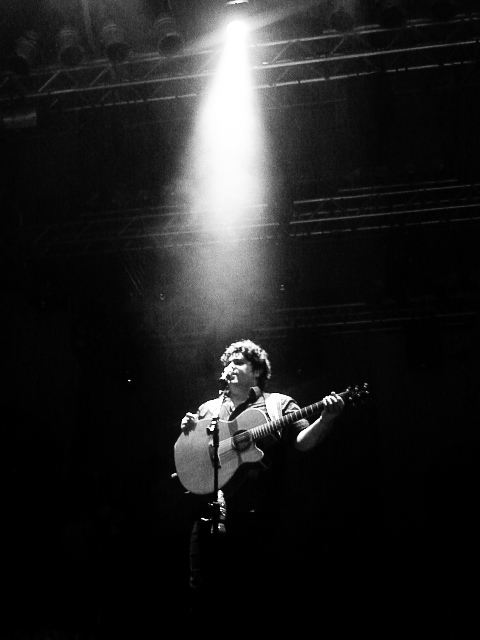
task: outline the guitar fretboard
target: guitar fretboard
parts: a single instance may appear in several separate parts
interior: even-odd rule
[[[249,436],[253,441],[266,436],[274,431],[283,429],[284,427],[297,421],[320,413],[324,407],[324,403],[321,401],[289,413],[276,420],[264,423],[249,430]],[[360,398],[368,394],[366,383],[361,390],[357,387],[348,389],[338,394],[342,399],[352,401],[357,398]]]
[[[305,418],[318,414],[324,407],[323,402],[318,402],[301,409],[296,410],[285,415],[278,419],[273,421],[269,421],[251,429],[249,433],[253,441],[266,436],[274,431],[283,429],[286,426]]]

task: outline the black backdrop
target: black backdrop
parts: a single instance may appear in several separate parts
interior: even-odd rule
[[[189,130],[188,113],[165,125],[154,106],[39,119],[37,130],[1,131],[2,188],[2,234],[16,241],[5,245],[2,261],[1,401],[2,575],[6,593],[2,615],[4,637],[35,637],[40,634],[150,637],[148,633],[180,632],[185,615],[191,501],[174,478],[173,449],[182,415],[216,392],[217,356],[230,340],[248,336],[259,340],[273,358],[272,389],[291,393],[302,406],[351,384],[369,382],[372,402],[344,413],[324,448],[299,460],[289,459],[289,482],[282,528],[305,567],[304,582],[291,588],[314,598],[315,631],[370,629],[384,638],[406,633],[446,639],[471,638],[477,630],[479,457],[477,390],[480,349],[478,219],[456,224],[390,226],[388,230],[303,241],[291,238],[261,246],[263,267],[230,283],[224,273],[214,285],[196,280],[199,263],[216,258],[200,248],[101,255],[34,254],[21,232],[29,225],[100,216],[106,211],[126,209],[143,191],[170,200],[182,196],[180,174]],[[281,204],[272,215],[285,214],[283,197],[304,196],[306,185],[320,185],[327,195],[357,182],[371,187],[400,177],[403,184],[446,179],[479,183],[478,65],[472,65],[466,81],[463,70],[435,69],[424,75],[402,74],[351,80],[339,99],[307,108],[268,112],[268,126],[274,151],[272,180]],[[335,331],[319,326],[281,328],[258,332],[257,316],[272,307],[292,308],[365,302],[379,316],[393,304],[397,319],[391,326],[338,324]],[[447,322],[451,296],[472,301],[457,322]],[[195,335],[196,323],[208,312],[210,329]],[[179,344],[174,327],[186,328],[195,336]],[[219,288],[226,285],[236,303],[220,301]],[[428,301],[418,317],[411,302],[419,297]]]
[[[192,501],[174,478],[173,448],[182,414],[202,401],[204,390],[189,373],[198,369],[198,358],[183,377],[167,352],[112,340],[110,345],[88,344],[76,331],[71,310],[45,309],[11,297],[4,346],[5,397],[2,406],[3,567],[8,590],[3,618],[9,628],[50,628],[119,634],[181,628],[187,594],[187,550]],[[474,578],[478,567],[478,448],[475,377],[478,349],[478,326],[441,332],[436,342],[436,359],[420,358],[418,345],[412,359],[408,332],[367,333],[320,338],[315,350],[315,366],[292,370],[280,356],[285,345],[273,345],[280,366],[271,386],[289,391],[304,406],[353,381],[368,381],[372,390],[370,404],[346,411],[325,446],[303,458],[290,460],[282,533],[298,541],[298,561],[305,564],[305,583],[291,586],[305,593],[323,594],[323,625],[345,623],[383,630],[386,635],[422,629],[439,637],[467,637],[474,622],[475,598]]]

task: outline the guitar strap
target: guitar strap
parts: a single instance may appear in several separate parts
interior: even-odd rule
[[[265,396],[266,410],[271,421],[274,421],[282,417],[282,394],[273,392]]]

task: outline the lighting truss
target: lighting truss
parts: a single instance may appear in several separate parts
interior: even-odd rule
[[[478,326],[478,316],[480,309],[480,296],[478,292],[473,291],[439,296],[428,294],[416,296],[402,303],[393,299],[386,299],[379,305],[372,305],[365,302],[298,307],[284,307],[280,305],[273,305],[253,319],[249,310],[248,317],[243,318],[240,311],[237,321],[240,326],[254,327],[254,339],[272,344],[278,342],[285,344],[293,331],[305,332],[318,338],[340,334],[354,334],[370,332],[381,333],[399,331],[409,326],[412,321],[433,318],[443,330],[470,329],[475,330]],[[138,330],[146,342],[154,341],[165,342],[177,348],[189,348],[207,341],[212,329],[208,320],[195,316],[195,322],[189,321],[189,314],[172,308],[169,314],[159,317],[155,330]]]
[[[478,66],[480,25],[480,13],[458,16],[448,23],[436,23],[429,20],[410,21],[397,29],[383,29],[376,25],[360,27],[348,33],[326,32],[319,36],[261,43],[251,46],[251,66],[256,88],[267,96],[272,107],[283,106],[291,100],[295,104],[301,97],[300,87],[310,88],[337,81],[382,73],[394,73],[452,67],[465,68],[467,78]],[[75,111],[120,105],[144,104],[151,102],[161,103],[165,108],[160,117],[174,116],[180,103],[191,103],[201,95],[215,69],[219,54],[219,50],[204,50],[193,45],[181,54],[167,58],[154,53],[132,55],[126,62],[112,66],[107,59],[94,59],[71,69],[57,66],[34,70],[26,82],[5,73],[0,78],[0,103],[11,100],[14,93],[20,93],[24,99],[41,106],[46,111]],[[296,88],[294,92],[287,91],[291,87]]]
[[[394,228],[406,228],[415,226],[478,225],[480,221],[480,182],[464,182],[454,179],[444,180],[337,189],[334,195],[299,198],[292,201],[288,218],[278,219],[277,212],[271,211],[263,204],[252,207],[237,230],[235,242],[262,242],[288,237],[306,241],[315,241],[329,235],[378,232]],[[201,215],[194,215],[185,208],[179,207],[159,206],[82,214],[71,220],[66,217],[54,222],[39,224],[25,224],[3,236],[4,254],[21,250],[21,255],[32,258],[48,255],[62,256],[104,254],[129,251],[154,250],[207,245],[225,241],[205,233],[200,225]]]

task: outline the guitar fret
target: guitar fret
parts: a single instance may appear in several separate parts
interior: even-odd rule
[[[319,402],[308,406],[302,409],[296,410],[274,421],[268,421],[251,429],[250,430],[251,437],[254,441],[267,435],[276,430],[282,430],[287,425],[298,421],[302,419],[319,413],[323,407],[323,403]]]
[[[301,409],[296,410],[273,421],[268,421],[249,430],[249,432],[253,441],[266,436],[276,430],[282,430],[287,425],[298,421],[305,418],[313,416],[322,411],[323,407],[323,402],[318,402]],[[351,396],[351,391],[346,391],[339,394],[343,398]]]

